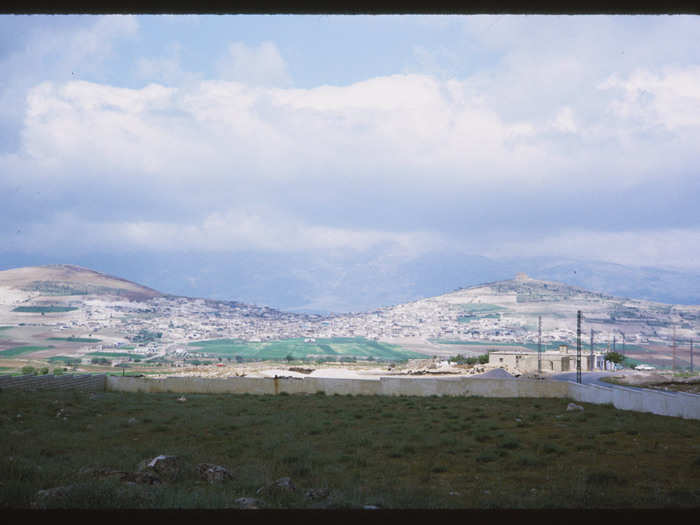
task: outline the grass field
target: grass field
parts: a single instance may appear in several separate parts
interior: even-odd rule
[[[62,341],[82,343],[97,343],[102,341],[101,339],[91,338],[69,337],[50,337],[46,340],[57,341]]]
[[[117,357],[115,358],[124,357],[141,357],[137,355],[124,352],[92,352],[85,355],[92,357]]]
[[[0,331],[7,330],[13,328],[13,326],[0,326]]]
[[[301,338],[256,343],[230,339],[225,339],[193,342],[188,345],[196,352],[198,347],[201,352],[218,356],[229,357],[238,356],[263,360],[284,359],[289,355],[294,359],[302,359],[314,356],[323,356],[335,358],[347,357],[370,358],[399,361],[414,358],[425,358],[425,355],[405,350],[396,345],[373,341],[362,338],[319,338],[313,343],[307,343]]]
[[[79,309],[76,307],[50,306],[21,306],[13,309],[12,312],[38,313],[55,313],[72,311]]]
[[[615,410],[611,407],[585,404],[585,412],[566,412],[567,399],[491,399],[472,397],[409,397],[294,395],[264,396],[242,395],[186,395],[186,402],[177,402],[178,394],[81,393],[76,391],[37,392],[1,391],[0,396],[0,508],[28,507],[38,490],[72,484],[73,489],[46,502],[47,507],[82,508],[227,508],[239,497],[260,497],[268,508],[360,508],[366,504],[387,508],[598,508],[698,507],[700,503],[700,421]],[[161,485],[131,485],[100,479],[86,469],[109,469],[134,472],[139,462],[163,454],[178,456],[181,469],[175,480]],[[195,470],[198,462],[222,465],[233,473],[233,480],[215,486],[200,480]],[[257,489],[288,475],[297,488],[294,492],[257,496]],[[328,489],[328,495],[316,501],[304,497],[306,488]]]
[[[15,357],[27,353],[53,348],[53,346],[20,346],[12,348],[6,350],[0,351],[0,358]]]

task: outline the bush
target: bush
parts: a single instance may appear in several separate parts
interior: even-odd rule
[[[42,367],[39,372],[40,375],[47,375],[49,372],[49,368],[47,367]]]
[[[489,358],[488,354],[483,354],[477,357],[479,364],[485,364],[489,362]]]
[[[62,375],[64,374],[64,370],[61,368],[54,368],[53,373],[53,375],[57,376]]]
[[[625,359],[625,357],[621,354],[617,352],[612,352],[612,351],[605,354],[604,359],[613,363],[618,364],[622,363]]]
[[[36,373],[36,371],[34,367],[30,366],[23,366],[21,370],[22,375],[35,375]]]

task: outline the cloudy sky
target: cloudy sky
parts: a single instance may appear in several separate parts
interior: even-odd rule
[[[241,251],[270,254],[319,253],[355,254],[377,249],[408,258],[448,248],[490,257],[553,256],[582,257],[625,264],[700,270],[700,45],[700,18],[689,16],[264,16],[0,16],[0,255],[12,253],[71,262],[88,253],[231,254]]]

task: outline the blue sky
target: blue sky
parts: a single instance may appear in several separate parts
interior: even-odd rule
[[[407,258],[447,249],[492,257],[547,256],[586,257],[623,264],[700,269],[700,229],[698,159],[700,148],[700,18],[689,16],[359,16],[0,16],[0,194],[0,253],[21,253],[70,261],[82,254],[119,252],[164,253],[357,253],[374,250]]]

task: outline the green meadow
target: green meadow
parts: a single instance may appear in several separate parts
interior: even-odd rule
[[[232,339],[224,339],[194,342],[189,344],[193,351],[224,357],[239,357],[266,360],[282,360],[289,356],[295,359],[303,359],[324,356],[338,359],[343,357],[370,358],[383,360],[402,361],[407,359],[428,357],[422,354],[405,350],[397,345],[374,341],[359,337],[350,338],[318,338],[313,342],[306,343],[303,338],[298,338],[275,341],[257,342],[249,342]]]
[[[69,337],[50,337],[46,340],[59,341],[73,342],[82,343],[97,343],[102,341],[101,339],[93,338]]]
[[[237,508],[236,498],[260,498],[262,508],[307,508],[360,509],[367,505],[388,509],[421,508],[625,509],[676,508],[698,509],[700,501],[700,421],[618,410],[610,406],[585,404],[583,412],[566,412],[567,399],[502,399],[471,397],[415,397],[296,395],[217,395],[175,394],[86,393],[75,391],[0,391],[0,508],[28,508],[40,490],[67,486],[63,492],[43,500],[43,507],[75,509],[148,508]],[[176,456],[180,465],[175,477],[158,485],[130,484],[100,474],[106,471],[135,472],[140,462],[162,454]],[[196,466],[201,463],[220,465],[231,471],[232,479],[212,485],[199,477]],[[290,477],[295,490],[257,493],[282,477]],[[317,489],[318,498],[308,497],[308,489]]]
[[[21,306],[13,309],[12,311],[16,312],[35,313],[56,313],[72,311],[79,309],[76,307],[52,306]]]
[[[27,353],[54,348],[50,345],[48,346],[20,346],[1,351],[0,352],[0,358],[15,357]]]

